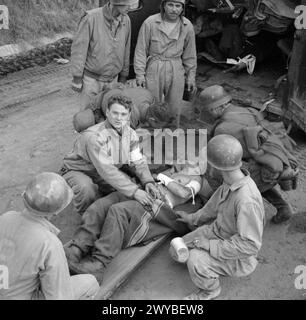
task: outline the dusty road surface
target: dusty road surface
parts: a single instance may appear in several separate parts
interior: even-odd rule
[[[34,175],[43,171],[57,171],[60,167],[63,155],[71,149],[75,134],[72,125],[72,116],[78,109],[78,96],[70,90],[69,66],[52,65],[30,69],[13,74],[0,80],[0,214],[12,209],[22,208],[20,195],[29,179]],[[295,136],[298,146],[296,153],[299,159],[301,170],[298,190],[286,193],[286,197],[291,201],[296,213],[293,219],[288,223],[278,226],[266,223],[263,245],[259,258],[260,262],[257,269],[251,276],[241,279],[221,279],[223,290],[220,299],[306,299],[305,290],[295,289],[295,280],[298,275],[294,273],[296,266],[306,265],[306,136],[299,134]],[[173,262],[168,255],[168,242],[152,255],[114,295],[111,299],[180,299],[195,289],[190,280],[185,266]],[[269,67],[258,67],[254,75],[249,77],[245,72],[239,75],[223,74],[221,70],[208,66],[200,65],[198,75],[198,84],[203,87],[217,83],[222,84],[232,92],[233,96],[242,99],[249,99],[259,104],[272,88],[275,80],[282,73],[275,68]],[[54,222],[62,230],[60,237],[63,242],[69,240],[80,219],[70,205]]]

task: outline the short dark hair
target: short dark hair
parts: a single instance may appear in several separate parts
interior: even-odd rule
[[[130,112],[131,112],[133,102],[132,101],[130,98],[124,95],[118,94],[111,96],[108,101],[108,105],[107,108],[110,109],[110,108],[113,104],[117,103],[123,106]]]

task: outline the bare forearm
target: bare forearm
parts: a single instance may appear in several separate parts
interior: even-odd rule
[[[192,194],[191,189],[178,183],[174,181],[171,181],[167,186],[168,190],[170,191],[177,196],[178,196],[184,199],[188,199],[192,197]]]

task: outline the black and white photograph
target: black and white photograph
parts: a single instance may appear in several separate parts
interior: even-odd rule
[[[306,301],[306,0],[0,0],[0,299],[14,310],[9,300],[93,300],[97,318],[123,319],[151,316],[179,316],[205,319],[214,317],[214,308],[225,315],[230,305],[221,304],[231,299],[237,313],[239,307],[233,300]],[[85,310],[85,304],[70,305],[71,315]],[[56,312],[57,305],[47,305],[51,312]],[[215,300],[221,305],[211,305],[204,301]],[[260,315],[259,307],[253,308],[256,315]],[[88,314],[87,319],[97,319]]]

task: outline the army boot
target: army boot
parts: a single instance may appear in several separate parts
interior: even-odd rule
[[[273,217],[271,221],[276,224],[279,224],[288,220],[292,217],[293,213],[293,210],[291,206],[288,202],[284,200],[282,196],[276,188],[272,188],[272,189],[266,191],[262,193],[262,196],[269,202],[277,209],[277,214]]]

